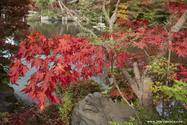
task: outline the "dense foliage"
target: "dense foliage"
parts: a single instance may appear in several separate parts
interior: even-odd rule
[[[31,78],[26,82],[30,83],[21,91],[29,94],[33,101],[36,97],[38,100],[37,105],[42,111],[48,98],[50,103],[61,104],[68,110],[66,117],[73,107],[71,99],[73,95],[64,92],[64,97],[67,99],[62,101],[58,94],[59,93],[54,94],[55,90],[58,89],[57,84],[64,88],[72,83],[78,83],[80,79],[84,82],[92,77],[103,73],[103,68],[108,68],[110,71],[106,80],[111,77],[113,78],[113,84],[119,84],[120,89],[116,92],[117,85],[110,91],[110,96],[118,101],[120,100],[119,95],[135,104],[135,99],[137,99],[138,104],[144,108],[148,108],[153,109],[152,101],[156,104],[163,99],[163,114],[165,113],[165,100],[169,97],[177,98],[175,100],[185,101],[185,93],[178,94],[177,92],[186,87],[186,80],[187,69],[186,65],[187,47],[187,41],[186,37],[187,33],[184,22],[181,21],[182,19],[186,21],[186,4],[183,2],[174,2],[168,1],[163,7],[170,17],[163,19],[167,22],[164,24],[155,23],[154,25],[150,25],[149,21],[145,20],[144,19],[153,20],[156,18],[148,18],[152,14],[150,10],[143,13],[143,20],[139,18],[132,21],[123,19],[117,22],[119,25],[128,25],[128,30],[124,32],[114,31],[111,27],[112,22],[108,16],[108,21],[110,29],[107,33],[103,33],[99,38],[94,34],[96,37],[92,38],[89,37],[85,38],[80,37],[76,38],[69,35],[58,36],[54,34],[54,37],[49,38],[39,33],[35,33],[30,35],[21,43],[19,51],[14,57],[10,65],[11,69],[8,74],[12,82],[16,83],[20,75],[24,76],[29,69],[23,62],[24,59],[31,67],[36,67],[37,71],[32,74]],[[166,62],[162,57],[167,57],[167,52],[170,53]],[[143,123],[149,118],[141,118]],[[153,100],[152,93],[154,93],[157,97]],[[76,88],[73,92],[74,94],[79,91]],[[143,1],[142,4],[150,4],[146,1]],[[64,114],[64,109],[60,109],[61,113]],[[106,9],[103,9],[104,13],[106,16]],[[104,82],[110,86],[110,82]],[[122,94],[116,93],[121,90]],[[181,64],[176,64],[176,60],[180,63]],[[170,90],[177,90],[171,93]],[[68,123],[68,118],[64,118]],[[158,96],[160,93],[164,96]],[[143,9],[147,9],[144,5]],[[184,24],[184,26],[180,26],[180,24]]]
[[[6,37],[7,36],[11,36],[13,32],[14,34],[14,36],[17,37],[19,36],[20,38],[20,32],[24,32],[24,28],[25,30],[28,26],[26,22],[27,21],[24,21],[25,18],[28,13],[29,7],[27,6],[31,3],[30,2],[29,0],[13,0],[15,1],[9,0],[1,0],[0,3],[0,30],[3,31],[0,35],[0,39],[2,39]]]

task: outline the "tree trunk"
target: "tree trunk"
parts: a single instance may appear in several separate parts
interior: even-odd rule
[[[152,99],[153,101],[152,95],[152,91],[151,93],[150,86],[147,84],[152,82],[152,80],[151,76],[148,76],[144,78],[144,81],[142,85],[143,85],[143,87],[141,91],[138,93],[141,93],[140,97],[138,94],[137,98],[138,96],[138,101],[137,99],[139,106],[144,107],[144,109],[147,109],[147,111],[152,111],[152,113],[156,113],[156,111],[153,107],[152,104],[153,106]]]
[[[149,82],[150,83],[152,82],[152,78],[149,74],[148,70],[142,71],[141,76],[140,73],[137,62],[134,62],[133,67],[135,76],[135,80],[133,80],[129,73],[128,73],[126,68],[124,68],[120,69],[125,79],[128,81],[129,85],[130,86],[137,97],[139,99],[137,99],[139,106],[141,106],[148,110],[146,111],[151,111],[155,113],[157,111],[153,108],[152,103],[152,92],[150,90]]]

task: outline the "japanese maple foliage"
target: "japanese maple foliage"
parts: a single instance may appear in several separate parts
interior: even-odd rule
[[[38,105],[42,110],[44,105],[44,101],[47,97],[50,101],[55,103],[60,102],[56,95],[51,95],[56,87],[56,83],[61,83],[62,88],[63,87],[71,82],[75,82],[82,77],[84,81],[95,74],[92,73],[96,73],[98,74],[102,73],[102,68],[106,62],[101,57],[97,56],[93,57],[94,55],[98,55],[103,56],[103,51],[96,46],[90,45],[85,39],[81,38],[75,38],[69,35],[60,36],[56,36],[56,38],[47,38],[39,33],[34,34],[29,36],[21,43],[19,51],[17,55],[15,55],[10,65],[11,69],[8,74],[13,82],[16,83],[18,78],[20,74],[24,76],[29,69],[28,69],[27,65],[22,64],[23,58],[25,59],[27,63],[31,63],[31,68],[35,66],[37,68],[37,72],[33,73],[31,77],[28,81],[29,85],[24,85],[27,87],[21,91],[29,94],[28,97],[31,97],[33,101],[36,97],[38,100]],[[74,69],[71,65],[75,65]],[[81,68],[81,72],[79,71]]]

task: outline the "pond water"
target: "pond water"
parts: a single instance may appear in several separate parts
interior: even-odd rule
[[[29,26],[30,24],[30,30],[32,34],[34,29],[34,32],[39,32],[45,36],[51,37],[54,31],[57,35],[69,34],[72,35],[76,37],[77,33],[81,32],[80,31],[80,29],[76,22],[71,22],[57,21],[53,22],[49,21],[44,21],[40,22],[28,22]]]

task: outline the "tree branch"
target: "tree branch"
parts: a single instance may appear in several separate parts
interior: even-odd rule
[[[63,10],[62,5],[68,13],[72,18],[83,30],[92,34],[93,36],[98,38],[98,36],[92,31],[87,29],[83,26],[82,25],[71,13],[69,9],[66,7],[62,1],[58,0],[58,2],[62,10]]]
[[[182,27],[187,20],[187,10],[186,10],[178,21],[171,29],[171,31],[176,32],[178,32]]]
[[[117,14],[120,1],[121,0],[118,0],[116,5],[115,10],[111,18],[111,22],[114,23],[115,23],[115,22],[117,19]]]
[[[103,10],[105,18],[109,25],[109,29],[111,33],[113,30],[113,25],[117,19],[117,13],[120,1],[121,0],[118,0],[116,5],[115,10],[112,16],[111,17],[110,19],[107,13],[105,8],[106,0],[104,0],[103,5]],[[111,37],[111,39],[112,39],[112,38]]]
[[[178,32],[182,27],[186,21],[187,19],[187,10],[186,10],[176,24],[172,27],[170,32],[168,33],[169,35],[169,53],[168,58],[167,73],[167,79],[169,78],[169,69],[170,71],[169,67],[170,65],[171,51],[172,37],[173,35],[172,30],[174,32]],[[168,81],[169,83],[168,79],[166,82],[166,85],[168,85]],[[171,20],[170,21],[171,23]]]
[[[171,28],[171,32],[178,32],[182,27],[187,20],[187,10],[186,10],[176,24]],[[161,58],[166,55],[167,49],[161,50],[161,48],[156,57],[157,59]],[[163,43],[166,47],[167,46],[166,42],[168,41],[164,41]],[[173,34],[171,34],[170,36],[171,38]]]
[[[123,68],[119,69],[122,73],[123,77],[128,81],[129,85],[133,90],[133,91],[137,96],[141,93],[139,93],[139,89],[137,84],[132,78],[125,67],[121,67]]]
[[[109,22],[108,21],[110,20],[105,8],[106,2],[106,0],[104,0],[103,3],[103,9],[104,15],[107,20],[108,24]]]
[[[141,82],[140,72],[139,69],[138,64],[139,63],[135,62],[133,64],[133,69],[135,76],[135,78],[138,84],[139,83]],[[140,88],[142,87],[141,85]]]

